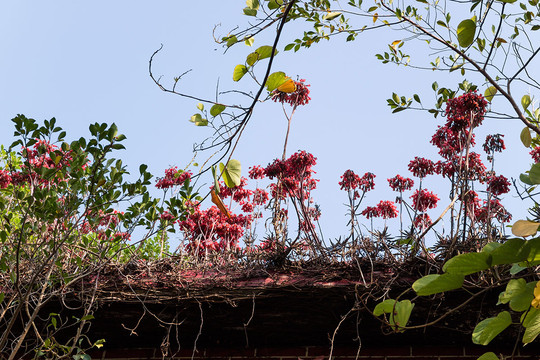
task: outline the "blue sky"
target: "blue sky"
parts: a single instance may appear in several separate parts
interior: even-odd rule
[[[237,25],[244,26],[249,19],[242,15],[243,1],[186,2],[170,1],[145,2],[141,1],[61,1],[49,2],[27,1],[8,1],[0,3],[0,143],[8,145],[12,140],[11,120],[18,112],[42,121],[54,116],[72,139],[88,135],[88,124],[95,122],[115,122],[127,138],[125,151],[120,156],[134,173],[140,163],[146,163],[154,175],[161,176],[166,168],[172,165],[182,168],[193,158],[192,145],[211,135],[208,129],[198,128],[187,120],[197,111],[195,101],[160,92],[148,75],[148,60],[161,43],[165,47],[155,60],[154,72],[166,86],[172,83],[172,78],[188,70],[193,70],[181,80],[179,90],[193,95],[213,99],[218,79],[222,90],[235,88],[255,92],[257,85],[246,78],[237,84],[232,82],[232,71],[253,49],[241,44],[224,53],[223,48],[212,40],[212,32],[216,24],[222,24],[215,30],[221,37]],[[276,58],[274,69],[283,71],[294,78],[304,78],[310,86],[312,100],[309,105],[298,109],[293,119],[288,151],[307,150],[318,158],[317,173],[320,183],[313,196],[322,209],[321,225],[326,239],[346,235],[346,194],[339,190],[338,181],[345,170],[352,169],[360,175],[369,170],[377,175],[375,191],[369,194],[362,207],[395,198],[385,180],[396,175],[411,176],[407,169],[407,163],[417,155],[439,160],[428,140],[442,120],[420,112],[402,112],[393,116],[385,102],[392,92],[404,94],[420,93],[427,107],[434,98],[430,90],[433,80],[451,88],[462,80],[458,73],[452,76],[379,64],[374,55],[385,50],[387,43],[400,38],[396,32],[367,32],[351,43],[336,39],[296,53],[282,51]],[[269,102],[258,106],[233,158],[242,161],[245,176],[250,165],[264,165],[281,156],[286,124],[280,105]],[[505,175],[516,177],[530,165],[530,157],[518,140],[522,125],[515,121],[489,120],[478,131],[477,142],[482,143],[487,133],[504,133],[508,149],[497,158],[497,171]],[[434,178],[426,180],[425,186],[440,194],[439,208],[429,213],[436,218],[449,201],[444,194],[446,183]],[[524,216],[527,205],[507,196],[504,202],[517,219]],[[286,34],[280,48],[299,35],[300,25],[291,24],[285,27]],[[270,37],[256,39],[254,46],[270,45]],[[201,164],[210,154],[200,153],[196,159]],[[421,56],[427,52],[414,46],[411,51]],[[397,222],[388,224],[394,229],[400,228]],[[211,180],[209,176],[200,180],[209,184]]]

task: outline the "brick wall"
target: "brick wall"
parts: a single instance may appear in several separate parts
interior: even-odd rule
[[[510,359],[511,350],[495,350],[483,347],[409,347],[361,349],[357,358],[357,348],[345,348],[334,349],[332,357],[336,360],[450,360],[476,360],[479,356],[488,351],[492,351],[499,355],[504,355],[506,359]],[[196,352],[193,359],[198,360],[206,359],[215,360],[240,360],[257,359],[280,360],[328,360],[329,348],[325,347],[296,347],[290,348],[230,349],[209,349]],[[163,359],[159,349],[132,349],[128,350],[110,350],[92,354],[92,359],[111,360],[158,360]],[[540,348],[536,346],[519,350],[513,360],[540,360]],[[165,359],[186,360],[191,360],[193,354],[193,350],[183,349],[175,354],[171,354]]]

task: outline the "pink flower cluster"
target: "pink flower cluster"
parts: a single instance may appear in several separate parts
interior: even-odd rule
[[[239,205],[244,214],[235,214],[230,211],[230,218],[224,215],[215,205],[205,210],[201,209],[200,203],[194,204],[188,204],[191,210],[185,219],[177,222],[185,237],[188,242],[186,249],[201,257],[209,252],[220,252],[230,250],[238,247],[239,241],[251,224],[254,218],[261,216],[255,212],[255,206],[264,206],[268,200],[269,196],[267,192],[262,189],[250,190],[246,188],[247,184],[247,178],[241,178],[240,184],[233,188],[228,188],[222,181],[220,184],[220,197],[224,200],[230,198]],[[162,220],[164,216],[169,220],[169,213],[163,213]]]
[[[398,216],[398,211],[393,201],[381,201],[374,207],[369,206],[360,213],[368,219],[376,217],[381,217],[384,219],[394,218]]]
[[[532,158],[535,163],[539,163],[540,161],[540,146],[536,146],[530,153],[530,154]]]
[[[457,132],[461,131],[467,128],[473,128],[479,126],[482,122],[487,109],[488,103],[483,96],[475,91],[468,92],[461,96],[448,100],[446,104],[446,109],[447,125],[452,131]]]
[[[505,144],[503,139],[501,139],[505,136],[501,134],[497,134],[493,135],[487,135],[486,139],[483,145],[483,148],[486,153],[489,154],[496,152],[501,152],[506,149]]]
[[[414,185],[414,181],[413,180],[409,178],[405,178],[398,174],[393,178],[391,178],[387,179],[388,182],[393,191],[402,192],[407,190],[411,190]]]
[[[370,172],[366,173],[361,177],[349,169],[345,171],[341,178],[342,179],[339,183],[341,190],[345,190],[351,192],[354,199],[357,199],[361,197],[359,190],[364,194],[369,191],[373,190],[375,185],[374,178],[377,176]]]
[[[40,140],[36,139],[36,143],[31,147],[23,148],[21,152],[24,161],[19,171],[0,170],[0,189],[5,189],[11,184],[16,186],[32,181],[43,186],[47,186],[66,180],[60,178],[55,174],[48,178],[42,178],[40,169],[60,169],[65,167],[69,167],[72,161],[71,151],[66,152],[45,140]]]
[[[487,178],[487,191],[491,193],[496,196],[498,196],[509,192],[510,190],[510,186],[511,184],[506,177],[502,175],[498,176],[492,175]]]
[[[416,190],[414,194],[411,196],[413,209],[420,212],[425,212],[426,210],[435,208],[439,199],[434,193],[425,189],[420,190]]]
[[[159,178],[155,186],[159,189],[166,189],[170,188],[174,186],[181,186],[187,180],[191,179],[192,174],[190,171],[186,171],[178,170],[176,166],[165,170],[165,175],[163,178]]]
[[[272,93],[272,97],[271,97],[274,102],[287,103],[292,106],[307,105],[311,99],[309,96],[310,92],[308,88],[310,85],[305,85],[305,79],[301,79],[298,81],[294,81],[296,88],[294,92],[289,93],[280,91],[276,89]]]
[[[435,166],[434,162],[428,159],[416,157],[412,160],[411,160],[408,166],[409,171],[411,171],[415,177],[424,178],[428,175],[431,175],[435,173]]]
[[[273,163],[269,164],[264,170],[265,175],[270,179],[278,178],[281,189],[278,189],[278,184],[271,184],[272,197],[284,199],[287,195],[299,199],[308,199],[310,191],[315,189],[318,181],[311,177],[314,172],[312,168],[316,163],[316,158],[311,154],[305,151],[300,151],[295,153],[285,160],[276,159]]]

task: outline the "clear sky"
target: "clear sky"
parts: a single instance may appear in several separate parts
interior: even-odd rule
[[[242,15],[243,1],[182,2],[178,1],[71,1],[4,1],[0,5],[0,142],[8,146],[12,140],[11,118],[20,113],[39,120],[55,117],[71,139],[88,135],[88,124],[95,122],[115,122],[127,138],[121,158],[134,173],[140,163],[147,163],[153,175],[162,176],[166,168],[173,165],[183,168],[193,158],[192,145],[211,135],[208,129],[198,128],[187,120],[197,111],[196,102],[161,92],[148,76],[148,61],[153,52],[163,44],[163,51],[155,58],[154,73],[170,86],[173,77],[192,69],[180,82],[178,90],[197,96],[214,99],[218,79],[221,90],[234,89],[256,92],[257,85],[245,77],[238,85],[232,81],[232,71],[253,49],[241,44],[224,53],[224,49],[212,40],[214,25],[219,36],[225,35],[237,25],[244,26],[249,19]],[[392,115],[385,101],[393,92],[405,95],[421,94],[426,107],[432,105],[431,83],[436,80],[442,85],[453,87],[462,80],[458,73],[452,76],[380,64],[373,55],[384,51],[398,33],[369,31],[350,44],[338,38],[296,53],[280,51],[273,70],[282,70],[295,79],[297,75],[311,85],[311,104],[298,109],[294,117],[288,147],[289,152],[306,149],[318,158],[316,177],[320,179],[319,187],[313,194],[322,211],[321,225],[326,239],[347,235],[345,212],[346,194],[339,190],[338,181],[345,170],[351,169],[361,175],[367,171],[377,174],[375,191],[369,193],[362,207],[395,198],[385,180],[396,175],[411,176],[407,169],[407,163],[417,155],[440,160],[429,140],[435,129],[443,120],[421,112],[404,112]],[[251,165],[264,165],[281,156],[286,124],[280,105],[269,102],[258,106],[233,158],[242,161],[244,176]],[[488,133],[504,133],[508,149],[497,158],[497,172],[516,177],[530,165],[530,158],[518,139],[523,126],[515,121],[488,120],[478,131],[477,142],[481,144]],[[448,205],[445,183],[437,178],[426,179],[425,186],[438,193],[441,200],[437,209],[429,212],[433,219]],[[504,202],[516,220],[525,215],[527,206],[507,195]],[[298,36],[300,26],[292,24],[285,27],[286,36],[279,49]],[[271,37],[256,39],[254,46],[271,45]],[[196,160],[201,164],[210,154],[200,153]],[[394,230],[400,228],[396,221],[388,223]],[[200,181],[210,184],[212,180],[208,176]],[[421,48],[413,49],[415,54],[424,54]]]

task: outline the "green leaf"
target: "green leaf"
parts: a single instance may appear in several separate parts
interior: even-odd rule
[[[536,163],[532,165],[530,170],[529,171],[529,178],[533,184],[540,184],[540,163]]]
[[[393,299],[388,299],[376,305],[375,309],[373,310],[373,314],[376,316],[380,316],[385,313],[392,313],[393,311],[394,305],[396,301]]]
[[[214,117],[215,117],[221,113],[226,109],[226,106],[221,104],[215,104],[211,107],[210,112],[210,114]]]
[[[495,353],[491,352],[487,352],[480,356],[477,360],[500,360],[498,356]]]
[[[281,0],[270,0],[268,4],[268,8],[271,10],[278,9],[283,3],[283,1]]]
[[[469,46],[473,43],[476,29],[476,23],[470,19],[466,19],[461,22],[458,26],[457,30],[457,34],[459,45],[464,48]]]
[[[219,182],[218,180],[216,171],[215,166],[212,166],[211,169],[213,175],[214,181],[214,188],[215,192],[219,195],[221,191],[220,190]]]
[[[520,174],[519,179],[524,183],[528,185],[535,185],[531,180],[529,176],[530,175],[524,174]]]
[[[393,299],[387,299],[381,303],[377,304],[373,312],[375,316],[379,316],[383,314],[390,314],[389,321],[394,331],[399,332],[404,331],[403,327],[405,327],[409,319],[411,313],[414,306],[409,300],[405,300],[397,302]]]
[[[274,90],[286,81],[286,76],[284,72],[275,72],[271,74],[270,74],[267,80],[266,85],[268,91],[271,92]]]
[[[202,117],[200,114],[194,114],[190,119],[191,123],[192,122],[197,126],[207,126],[208,124],[208,120],[203,118]]]
[[[269,58],[272,54],[272,46],[262,46],[258,48],[254,52],[258,54],[258,60],[263,60],[261,59]],[[274,52],[274,56],[277,55],[278,51],[277,50]]]
[[[509,305],[512,310],[521,312],[526,310],[530,307],[531,303],[534,298],[533,292],[536,282],[532,282],[526,283],[525,279],[519,278],[521,279],[511,279],[508,283],[506,288],[504,292],[501,292],[497,305],[501,304],[505,304],[509,303]]]
[[[540,333],[540,309],[531,308],[525,317],[524,322],[523,320],[523,325],[526,329],[523,335],[523,339],[522,340],[525,345],[535,340]]]
[[[259,56],[256,52],[251,52],[246,58],[246,64],[250,66],[253,66],[257,60],[258,60]]]
[[[440,20],[439,19],[436,23],[441,26],[446,28],[448,27],[444,21]]]
[[[512,234],[516,236],[522,237],[526,237],[531,236],[536,234],[540,225],[540,223],[526,220],[517,220],[512,226]]]
[[[238,81],[246,74],[248,70],[246,66],[244,65],[239,64],[234,68],[233,77],[233,81]]]
[[[443,267],[443,271],[450,273],[456,274],[467,275],[490,268],[489,262],[491,261],[491,254],[484,252],[479,253],[466,253],[455,256],[445,263]]]
[[[510,272],[511,275],[515,275],[520,272],[528,268],[523,266],[522,266],[518,264],[513,264],[509,272]]]
[[[525,251],[528,253],[526,261],[529,263],[529,266],[535,266],[539,264],[540,260],[540,237],[538,237],[527,241],[525,246],[524,247]]]
[[[433,274],[425,276],[419,279],[413,283],[412,287],[415,292],[420,296],[425,296],[439,293],[460,288],[462,286],[464,279],[464,275],[456,274],[446,273],[441,275],[437,274]]]
[[[253,9],[251,9],[248,7],[247,7],[243,9],[244,14],[248,16],[256,16],[257,14],[257,10]]]
[[[529,252],[529,248],[525,246],[527,244],[524,239],[513,238],[507,240],[501,245],[490,253],[491,257],[491,264],[492,266],[504,264],[511,264],[523,261],[527,258]]]
[[[237,42],[238,42],[237,37],[235,36],[230,36],[232,37],[228,37],[226,41],[226,46],[229,47],[233,45]]]
[[[199,104],[198,102],[197,107],[200,111],[203,111],[204,109],[204,104],[200,103]]]
[[[490,103],[492,101],[497,92],[497,88],[493,86],[489,86],[485,91],[484,96]]]
[[[529,106],[531,102],[531,97],[527,94],[528,95],[524,95],[521,100],[521,104],[524,109],[527,109]]]
[[[481,345],[488,345],[491,341],[494,338],[504,330],[510,325],[512,321],[510,313],[507,311],[503,311],[495,317],[489,318],[484,320],[477,324],[474,330],[472,335],[472,339],[473,343]]]
[[[328,12],[327,14],[323,15],[322,19],[325,20],[329,21],[334,19],[338,17],[343,13],[339,12]]]
[[[220,170],[222,174],[225,185],[230,188],[240,185],[241,181],[241,163],[237,160],[232,159],[228,162],[226,167],[221,163],[219,164]]]
[[[523,145],[527,148],[529,148],[531,144],[532,140],[531,134],[530,133],[530,129],[527,127],[526,127],[521,131],[520,136],[520,138]]]

